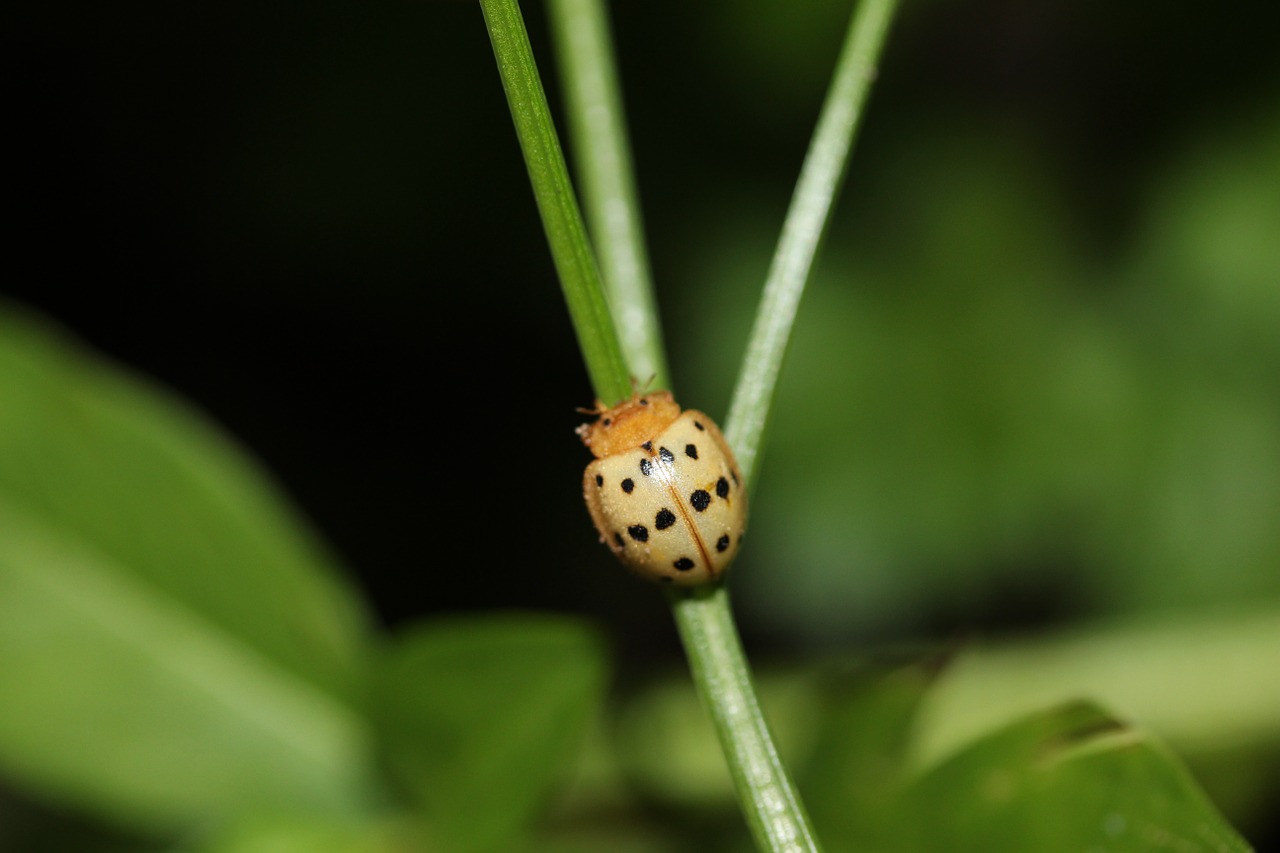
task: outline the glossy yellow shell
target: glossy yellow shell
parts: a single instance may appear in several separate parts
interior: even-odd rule
[[[636,396],[610,409],[600,411],[597,421],[579,428],[579,434],[598,457],[587,466],[584,476],[584,500],[602,540],[635,574],[660,583],[693,586],[719,579],[738,551],[746,527],[747,501],[740,470],[717,425],[703,413],[693,410],[681,412],[667,391]]]

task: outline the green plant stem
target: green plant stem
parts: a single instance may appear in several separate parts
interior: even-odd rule
[[[745,475],[751,480],[775,384],[797,308],[843,178],[864,105],[897,0],[863,0],[854,16],[797,185],[768,278],[726,424],[726,436]],[[739,798],[759,848],[769,851],[817,851],[818,845],[801,802],[774,745],[754,691],[729,606],[727,589],[720,585],[708,592],[690,594],[670,593],[675,616],[701,695],[709,706],[739,794]]]
[[[725,425],[725,435],[747,480],[752,481],[756,459],[778,375],[798,306],[841,184],[869,90],[898,0],[862,0],[851,22],[838,64],[798,181],[771,266]]]
[[[801,800],[779,756],[759,704],[729,604],[727,588],[721,585],[692,594],[671,593],[674,615],[698,689],[709,708],[739,796],[740,805],[760,851],[795,853],[820,850]]]
[[[577,204],[518,5],[514,0],[480,0],[501,78],[559,279],[594,391],[599,399],[610,404],[631,394],[630,374],[601,287],[600,275]]]
[[[744,473],[750,476],[796,308],[842,179],[860,114],[896,0],[864,0],[853,21],[784,225],[726,427]],[[631,378],[600,285],[600,277],[572,191],[516,0],[480,0],[533,187],[581,347],[598,396],[608,403],[627,395]],[[749,825],[761,850],[800,853],[819,849],[796,789],[781,762],[759,705],[729,606],[727,589],[721,585],[689,593],[671,591],[670,600],[696,683],[711,713]],[[556,14],[564,34],[569,99],[580,113],[579,144],[596,177],[589,177],[598,238],[623,252],[621,266],[644,257],[609,46],[602,11],[588,0],[564,0]],[[640,309],[651,317],[636,328],[661,373],[661,347],[651,302]],[[619,230],[609,214],[624,205],[632,222]],[[613,320],[628,329],[635,321],[623,310]],[[646,274],[642,279],[644,298],[651,299]]]
[[[602,0],[553,0],[548,4],[564,91],[575,163],[590,232],[598,255],[609,307],[629,366],[641,382],[654,376],[653,387],[670,388],[633,172],[621,93],[614,64],[607,12]]]
[[[605,11],[599,0],[552,0],[550,6],[587,207],[603,263],[610,304],[630,364],[645,377],[653,373],[657,387],[669,387],[640,221]],[[672,594],[671,604],[695,681],[711,713],[746,819],[760,849],[771,851],[815,851],[819,849],[803,806],[779,757],[757,698],[723,586],[706,593]]]

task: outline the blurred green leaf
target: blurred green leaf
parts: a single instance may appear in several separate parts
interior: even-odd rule
[[[922,851],[945,850],[1073,851],[1154,849],[1140,846],[1089,845],[1087,835],[1104,806],[1123,816],[1133,835],[1162,825],[1171,837],[1202,825],[1211,837],[1228,839],[1212,850],[1247,850],[1172,753],[1152,738],[1087,705],[1070,705],[1051,713],[1033,713],[1014,725],[1000,725],[1026,703],[1009,704],[1008,696],[987,683],[985,724],[976,740],[969,724],[965,742],[947,740],[953,758],[919,774],[920,737],[935,747],[934,732],[941,727],[932,698],[940,679],[935,658],[888,673],[872,668],[834,673],[826,666],[799,678],[764,674],[760,689],[782,748],[797,766],[801,790],[825,846],[833,850]],[[691,691],[665,682],[643,692],[625,708],[618,730],[624,767],[649,795],[688,814],[696,807],[704,817],[733,811],[729,782],[701,742],[711,737]],[[1051,812],[1059,822],[1044,829],[1065,839],[1061,847],[1042,844],[1040,811]],[[983,803],[984,791],[1007,779],[1010,799]],[[1169,812],[1185,823],[1164,823]]]
[[[195,853],[426,853],[430,848],[414,844],[407,826],[379,821],[351,822],[312,818],[251,820],[234,826],[220,833],[212,840],[199,842],[179,849]]]
[[[738,808],[732,780],[706,708],[686,675],[673,674],[633,695],[619,713],[616,728],[616,750],[621,773],[648,798],[681,808],[718,809],[732,815]],[[757,691],[781,756],[788,766],[795,766],[810,752],[822,712],[814,677],[810,671],[789,672],[764,669],[754,673]]]
[[[620,710],[616,731],[618,757],[622,772],[645,795],[660,802],[688,807],[732,809],[734,805],[733,782],[720,750],[714,727],[691,682],[684,675],[672,675],[632,696]],[[757,677],[757,685],[763,690],[764,678]]]
[[[379,721],[387,765],[420,804],[425,819],[443,850],[504,850],[541,803],[577,748],[591,716],[603,702],[606,660],[601,644],[593,632],[576,620],[552,616],[506,615],[423,625],[384,650],[375,672],[372,694],[375,718]]]
[[[892,850],[898,847],[897,829],[887,817],[896,803],[907,769],[908,746],[916,727],[917,709],[935,677],[935,666],[922,664],[887,673],[876,671],[826,681],[822,703],[825,709],[809,761],[800,770],[800,783],[809,811],[826,847],[835,850]]]
[[[524,847],[518,848],[522,853],[599,853],[604,850],[613,853],[695,853],[705,853],[706,847],[699,847],[671,831],[665,832],[642,826],[613,821],[615,825],[597,829],[588,828],[549,836],[541,836]]]
[[[353,811],[369,798],[365,725],[340,697],[350,689],[362,642],[360,607],[284,505],[225,438],[172,400],[75,349],[11,308],[0,305],[0,697],[0,768],[35,789],[120,820],[155,826],[223,819],[249,810]]]
[[[1088,703],[1074,703],[1023,719],[987,736],[925,774],[907,792],[899,812],[900,832],[919,850],[986,850],[1078,853],[1082,851],[1246,851],[1250,849],[1207,800],[1176,758],[1151,736],[1120,721]]]
[[[976,643],[962,652],[929,693],[921,713],[914,753],[918,765],[933,761],[1013,715],[1025,714],[1074,697],[1091,696],[1159,733],[1185,754],[1217,752],[1226,749],[1257,749],[1261,743],[1280,743],[1280,609],[1274,606],[1203,614],[1180,613],[1174,618],[1146,617],[1090,626],[1013,643]]]
[[[165,393],[105,364],[26,315],[0,301],[0,496],[74,540],[118,562],[123,570],[241,639],[286,669],[341,697],[350,695],[363,653],[365,618],[360,597],[345,581],[311,532],[241,450],[215,428]]]

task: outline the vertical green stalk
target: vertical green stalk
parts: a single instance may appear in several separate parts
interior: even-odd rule
[[[853,18],[793,198],[765,288],[726,425],[726,436],[746,477],[751,480],[773,391],[799,302],[844,175],[864,105],[897,0],[863,0]],[[719,587],[707,593],[669,595],[696,682],[710,709],[738,791],[741,803],[759,848],[768,851],[810,851],[819,849],[802,804],[777,752],[758,704],[730,610],[727,589]]]
[[[750,477],[776,379],[798,303],[840,184],[864,102],[896,0],[864,0],[853,21],[777,249],[727,423],[727,436],[745,473]],[[629,393],[629,377],[614,323],[629,327],[628,312],[610,318],[597,269],[574,197],[515,0],[480,0],[534,190],[581,347],[599,397],[609,403]],[[819,849],[807,815],[777,751],[757,699],[729,605],[726,587],[668,593],[697,687],[709,707],[750,828],[761,850],[800,853]],[[598,239],[628,244],[619,268],[644,257],[626,150],[603,13],[588,0],[560,0],[560,24],[567,47],[566,76],[596,79],[569,81],[571,108],[585,112],[612,111],[612,118],[575,117],[581,146],[599,175],[586,179],[599,184],[591,193]],[[647,340],[627,350],[631,358],[652,358],[655,372],[662,372],[661,346],[645,273],[636,279],[644,295],[632,303],[649,317]],[[627,206],[631,224],[619,228],[609,214],[620,206]]]
[[[565,96],[575,163],[590,232],[599,257],[607,299],[626,359],[639,382],[655,376],[654,387],[670,388],[636,189],[620,88],[614,63],[607,12],[601,0],[550,0],[549,8]]]
[[[671,593],[673,611],[697,687],[709,708],[739,796],[740,803],[759,850],[773,853],[810,853],[821,850],[799,795],[779,755],[759,703],[729,604],[728,591],[722,584],[694,594]]]
[[[897,0],[862,0],[852,21],[799,178],[771,266],[725,425],[725,435],[747,480],[752,482],[758,450],[796,311],[845,174],[852,147]]]
[[[601,287],[600,276],[566,168],[519,8],[515,0],[479,0],[535,196],[571,318],[596,396],[607,403],[615,402],[631,394],[630,375]]]

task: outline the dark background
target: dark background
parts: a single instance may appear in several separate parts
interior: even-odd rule
[[[0,294],[45,314],[112,359],[167,386],[219,422],[265,466],[344,561],[386,626],[445,612],[532,607],[586,613],[603,624],[629,667],[670,666],[680,654],[661,598],[618,572],[595,540],[577,493],[586,455],[571,432],[592,398],[559,294],[477,5],[462,1],[414,3],[28,4],[8,30],[9,130],[7,261]],[[1134,349],[1177,400],[1185,374],[1167,366],[1204,363],[1172,318],[1204,316],[1198,297],[1174,298],[1181,315],[1151,309],[1160,263],[1131,263],[1157,224],[1165,179],[1183,164],[1271,149],[1280,85],[1275,5],[1256,2],[1221,11],[1185,4],[938,2],[907,3],[894,30],[815,287],[850,311],[850,328],[884,329],[878,347],[847,358],[820,342],[841,339],[840,313],[803,309],[779,398],[798,405],[779,415],[765,461],[755,510],[756,556],[744,555],[741,617],[749,645],[767,655],[969,634],[1038,630],[1092,615],[1193,604],[1215,589],[1226,602],[1278,595],[1274,543],[1260,545],[1240,575],[1189,557],[1181,587],[1143,566],[1144,540],[1107,550],[1091,537],[1092,491],[1067,513],[1031,488],[1038,520],[1009,522],[976,494],[966,472],[987,464],[973,448],[1001,444],[1010,411],[963,392],[957,409],[984,425],[975,445],[951,409],[929,407],[957,386],[934,328],[989,282],[994,304],[1036,303],[1030,313],[1054,329],[1060,298],[1101,322],[1109,351]],[[758,289],[848,17],[847,4],[720,3],[612,3],[621,72],[674,381],[683,402],[722,418]],[[884,462],[887,489],[916,477],[894,460],[919,460],[944,486],[886,499],[902,528],[852,506],[830,524],[874,531],[865,554],[849,554],[845,539],[788,565],[779,538],[820,521],[806,500],[805,470],[848,455]],[[1197,331],[1209,350],[1246,341],[1207,382],[1266,374],[1270,316],[1233,303],[1221,324]],[[1162,485],[1124,467],[1098,488],[1127,508]],[[1129,425],[1131,396],[1090,374],[1085,397]],[[1046,254],[1017,258],[1024,208],[1043,216]],[[524,10],[546,79],[555,79],[542,7]],[[1043,356],[1034,328],[991,356],[1000,365]],[[880,567],[826,595],[831,574],[859,564]],[[1275,400],[1250,392],[1259,424],[1275,426]],[[846,420],[846,406],[903,427],[878,430]],[[1025,325],[1016,311],[993,320],[996,340]],[[942,426],[895,450],[892,437],[934,421]],[[981,392],[983,359],[960,363]],[[930,379],[906,393],[896,379],[924,372]],[[825,598],[850,603],[846,610],[808,610]],[[930,464],[932,449],[969,468]],[[1103,526],[1127,522],[1103,507]],[[881,489],[873,477],[850,489]]]

